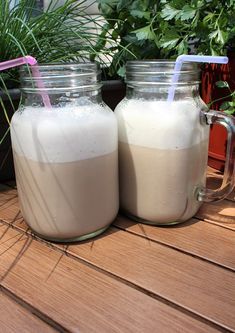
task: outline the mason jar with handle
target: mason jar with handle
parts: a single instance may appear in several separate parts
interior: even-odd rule
[[[11,123],[11,136],[20,206],[24,219],[34,232],[43,238],[56,241],[72,241],[83,240],[98,235],[108,227],[115,217],[119,209],[118,192],[118,174],[117,123],[114,114],[102,101],[100,92],[101,88],[100,71],[94,63],[47,65],[21,69],[21,88],[23,95],[23,104],[13,117]]]
[[[200,71],[197,65],[190,63],[184,63],[180,72],[178,81],[174,85],[174,101],[168,101],[169,90],[171,86],[175,63],[170,61],[129,61],[126,66],[126,77],[127,91],[126,96],[114,110],[118,120],[119,140],[119,166],[120,204],[121,210],[132,218],[141,222],[159,225],[168,225],[182,222],[192,217],[197,211],[203,202],[209,202],[223,199],[233,190],[235,177],[234,172],[235,126],[233,118],[221,112],[209,111],[199,94],[199,83]],[[228,134],[226,163],[223,182],[219,189],[213,190],[206,188],[206,177],[208,153],[209,125],[214,123],[219,123],[227,129]]]

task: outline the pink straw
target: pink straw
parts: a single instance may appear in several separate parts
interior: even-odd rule
[[[22,57],[15,59],[11,60],[2,62],[0,64],[0,71],[14,67],[20,66],[26,64],[33,65],[37,64],[37,63],[36,59],[30,56],[24,56],[26,57]]]
[[[0,71],[11,68],[19,66],[26,64],[30,64],[28,65],[32,66],[32,74],[34,78],[38,78],[40,79],[36,80],[37,86],[39,89],[45,88],[44,87],[43,81],[39,78],[41,77],[40,72],[38,68],[37,61],[34,57],[30,56],[24,56],[26,57],[22,57],[15,59],[11,60],[2,62],[0,62]],[[47,93],[42,93],[40,94],[41,96],[45,107],[51,108],[51,105],[49,97]]]
[[[41,80],[41,75],[39,69],[39,67],[37,65],[33,64],[31,68],[32,68],[32,76],[35,78],[39,78],[36,81],[37,86],[39,89],[43,89],[44,88],[44,84],[42,78]],[[41,90],[40,94],[42,98],[43,102],[45,106],[46,107],[50,108],[52,107],[50,101],[49,95],[45,92],[42,92]],[[30,62],[29,64],[31,65]]]

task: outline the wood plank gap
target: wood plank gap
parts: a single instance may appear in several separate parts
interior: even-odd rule
[[[202,220],[206,223],[218,226],[219,227],[226,229],[232,232],[235,232],[235,229],[225,225],[223,223],[214,221],[207,219]],[[197,219],[200,219],[198,218],[194,217]]]
[[[70,331],[69,331],[61,325],[49,317],[44,313],[43,313],[31,305],[21,298],[20,298],[7,288],[0,284],[0,289],[3,293],[4,294],[32,314],[48,325],[56,330],[61,333],[70,333]]]
[[[182,249],[180,249],[175,246],[165,243],[161,241],[150,238],[145,236],[146,235],[141,235],[134,232],[121,227],[114,224],[113,227],[120,230],[127,232],[135,236],[140,237],[146,239],[150,241],[161,245],[172,249],[177,251],[178,252],[182,253],[203,261],[208,262],[211,264],[227,270],[230,271],[235,272],[235,269],[231,268],[227,266],[211,260],[202,256],[197,255]]]
[[[222,228],[226,229],[230,231],[235,232],[235,229],[230,227],[231,226],[228,226],[223,223],[214,221],[207,219],[202,219],[201,217],[197,217],[196,215],[194,216],[193,217],[193,218],[199,221],[202,221],[209,224],[215,225]]]
[[[226,229],[232,232],[235,232],[235,229],[220,223],[220,222],[213,221],[206,219],[202,221],[205,221],[203,222],[210,224],[215,225],[222,228]]]

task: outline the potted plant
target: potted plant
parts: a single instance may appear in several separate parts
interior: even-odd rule
[[[109,71],[110,76],[117,72],[120,76],[124,76],[124,66],[127,60],[140,59],[153,59],[162,58],[175,59],[178,55],[190,53],[209,55],[228,55],[230,61],[228,65],[207,65],[202,68],[201,96],[208,105],[218,110],[226,108],[229,113],[233,115],[235,82],[234,76],[235,68],[234,52],[235,46],[235,1],[199,0],[163,0],[159,1],[149,0],[98,0],[100,10],[108,22],[103,27],[103,37],[111,31],[113,38],[116,42],[115,53]],[[209,151],[209,164],[220,169],[222,168],[226,144],[226,134],[224,129],[219,126],[213,126],[211,133]],[[219,153],[213,152],[215,139],[217,140],[215,147],[219,144]],[[219,163],[214,163],[214,157],[219,155]],[[216,87],[216,81],[224,81],[227,83],[220,83]],[[218,128],[221,133],[217,134]],[[213,99],[217,101],[212,103]]]
[[[36,0],[20,0],[17,5],[13,6],[11,1],[6,0],[2,0],[0,8],[0,62],[26,55],[31,55],[35,57],[39,63],[85,61],[94,58],[101,62],[103,61],[94,48],[98,38],[98,33],[94,28],[94,18],[86,13],[87,6],[84,1],[70,0],[66,0],[63,5],[57,6],[58,1],[51,1],[47,9],[44,11],[37,9]],[[6,179],[10,179],[14,176],[9,131],[9,124],[12,114],[17,108],[20,101],[19,80],[19,74],[18,69],[12,69],[0,73],[0,180]],[[102,48],[102,55],[108,54],[109,50]]]

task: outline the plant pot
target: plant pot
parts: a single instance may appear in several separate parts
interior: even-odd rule
[[[126,86],[124,82],[120,80],[107,80],[102,82],[103,85],[101,90],[102,96],[103,101],[113,110],[114,110],[117,104],[125,97],[126,91]]]
[[[211,126],[210,136],[209,147],[209,152],[208,165],[213,168],[217,170],[223,171],[224,170],[224,166],[226,153],[227,135],[227,131],[226,130],[223,126],[215,124]]]
[[[235,52],[231,50],[228,54],[229,59],[229,63],[225,65],[210,64],[206,65],[202,72],[201,91],[201,96],[205,103],[208,103],[212,101],[217,99],[222,98],[230,93],[227,88],[221,88],[217,87],[215,83],[218,81],[228,81],[231,90],[235,90],[235,80],[234,76],[235,70]],[[209,146],[208,161],[208,165],[218,170],[223,171],[226,153],[226,136],[227,138],[226,130],[222,126],[218,125],[212,125],[210,135]],[[226,99],[221,100],[223,101],[216,101],[209,107],[213,110],[219,110],[221,105]]]
[[[4,139],[4,140],[0,145],[0,181],[5,181],[10,180],[15,178],[13,159],[10,136],[9,127],[2,105],[0,105],[0,141],[7,131],[7,134]],[[17,109],[19,104],[20,98],[20,91],[17,89],[9,89],[9,93],[13,106],[12,105],[7,95],[1,92],[0,93],[0,97],[4,104],[9,120],[10,120],[14,112],[14,109]]]

